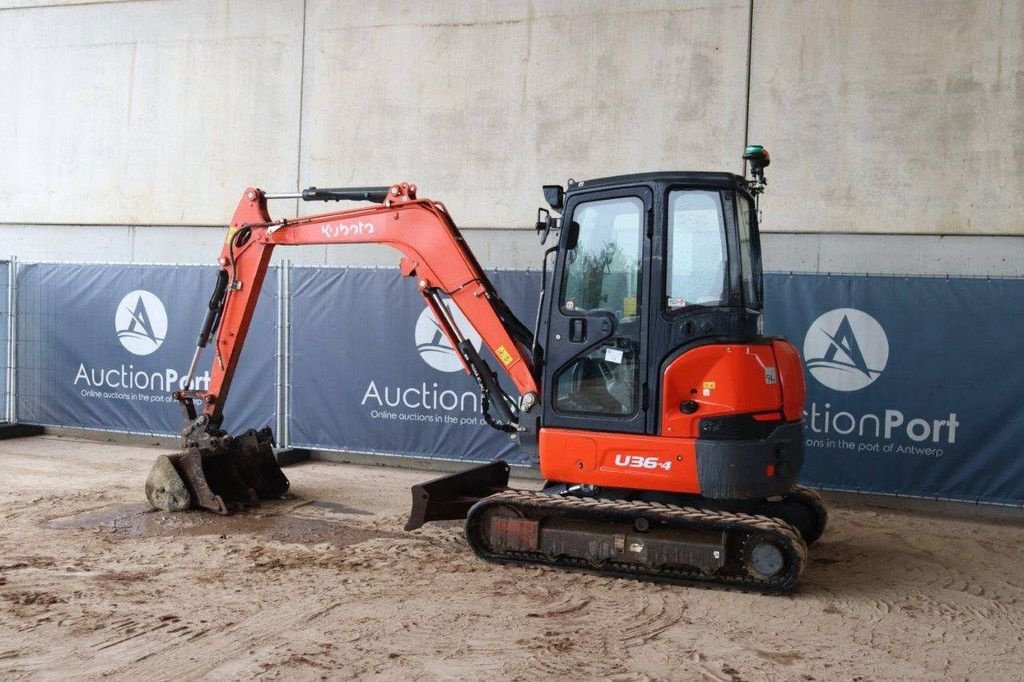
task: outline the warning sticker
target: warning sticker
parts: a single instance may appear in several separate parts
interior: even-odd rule
[[[503,345],[501,345],[495,350],[495,354],[505,367],[506,366],[510,365],[514,360],[513,356],[511,355]]]

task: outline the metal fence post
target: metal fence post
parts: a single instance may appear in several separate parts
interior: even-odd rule
[[[7,330],[8,338],[7,349],[7,399],[5,419],[8,423],[13,424],[17,421],[16,395],[17,365],[17,317],[16,313],[17,299],[17,256],[12,256],[9,262],[8,273],[8,311]]]
[[[291,447],[291,442],[289,424],[290,406],[290,325],[291,279],[291,260],[285,259],[280,263],[278,271],[278,312],[277,395],[277,420],[278,448],[287,449]]]
[[[284,356],[284,302],[285,297],[284,268],[282,264],[277,270],[277,295],[275,355],[275,429],[278,447],[286,448],[285,420],[285,405],[286,399],[283,388]]]

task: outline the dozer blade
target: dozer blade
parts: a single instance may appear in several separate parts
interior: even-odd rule
[[[472,506],[481,499],[507,489],[510,472],[510,466],[501,460],[472,468],[465,471],[440,477],[412,487],[412,508],[409,519],[404,528],[407,531],[414,530],[431,521],[464,519]]]
[[[260,499],[273,499],[281,497],[289,489],[289,482],[273,456],[273,437],[269,428],[260,431],[250,430],[235,440],[228,436],[210,439],[210,447],[192,446],[180,454],[159,456],[146,482],[146,497],[155,508],[167,511],[178,511],[194,507],[204,508],[222,514],[229,514],[240,508],[258,506]]]

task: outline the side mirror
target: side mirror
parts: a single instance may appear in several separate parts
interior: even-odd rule
[[[559,211],[562,209],[564,201],[564,189],[559,185],[543,185],[543,191],[545,200],[553,210]]]
[[[540,244],[544,246],[552,228],[557,229],[560,227],[560,218],[551,218],[549,210],[539,207],[537,215],[537,220],[535,228],[537,233],[541,235]]]

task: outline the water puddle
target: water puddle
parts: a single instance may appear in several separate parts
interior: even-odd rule
[[[108,531],[111,537],[122,539],[177,536],[194,537],[211,535],[225,537],[244,535],[259,535],[262,540],[313,545],[323,543],[345,546],[377,538],[403,538],[401,533],[351,524],[337,515],[373,515],[369,512],[326,502],[314,502],[298,506],[292,501],[266,502],[258,509],[225,516],[197,510],[171,513],[154,510],[146,503],[121,504],[47,522],[46,526],[55,529],[96,529]]]
[[[314,501],[308,504],[308,507],[319,509],[323,509],[340,514],[365,515],[372,515],[372,512],[343,505],[334,503],[317,501]]]

